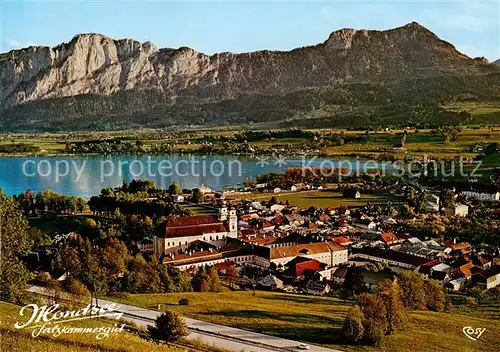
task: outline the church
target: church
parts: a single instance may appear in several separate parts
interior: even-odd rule
[[[238,233],[237,226],[238,220],[235,210],[224,207],[220,209],[217,217],[209,215],[200,215],[171,218],[161,225],[153,239],[153,249],[154,255],[158,258],[168,254],[178,254],[188,250],[190,244],[196,241],[203,241],[219,247],[224,245],[226,238],[237,238]]]

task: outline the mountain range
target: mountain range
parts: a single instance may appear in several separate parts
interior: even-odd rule
[[[412,23],[386,31],[343,29],[333,32],[324,43],[287,51],[260,51],[240,54],[226,53],[207,55],[186,47],[158,49],[151,41],[143,43],[129,39],[114,40],[101,34],[78,34],[69,42],[53,47],[35,46],[0,54],[0,127],[4,130],[76,130],[235,124],[246,125],[268,123],[286,127],[347,127],[409,124],[426,125],[460,122],[471,118],[470,114],[442,109],[450,102],[500,102],[500,66],[488,63],[485,58],[470,58],[456,50],[454,46],[417,23]]]

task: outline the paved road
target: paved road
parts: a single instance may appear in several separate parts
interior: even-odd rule
[[[268,351],[302,351],[297,347],[301,342],[286,339],[254,332],[206,322],[188,318],[184,318],[191,332],[190,338],[200,337],[203,342],[234,351],[253,351],[257,352]],[[120,304],[118,311],[137,317],[149,319],[154,319],[158,316],[159,312],[129,305]],[[336,350],[313,345],[309,345],[309,351],[316,352],[341,352]],[[100,299],[98,301],[99,305],[109,304],[113,302]]]
[[[184,318],[190,331],[189,339],[196,339],[206,344],[215,346],[229,350],[239,352],[265,352],[288,351],[304,351],[297,347],[302,343],[300,342],[281,338],[222,325],[210,323],[188,318]],[[124,313],[124,319],[144,327],[152,324],[154,319],[159,315],[159,311],[150,310],[143,308],[119,303],[119,307],[116,311]],[[309,345],[309,351],[314,352],[342,352],[335,350],[313,345]],[[47,294],[45,288],[38,286],[31,286],[28,291],[44,295]],[[98,305],[102,306],[107,304],[116,303],[108,300],[98,299]]]

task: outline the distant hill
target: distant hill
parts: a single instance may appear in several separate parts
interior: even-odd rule
[[[244,124],[287,121],[284,126],[363,126],[395,124],[422,124],[453,123],[471,118],[466,114],[442,111],[441,106],[449,101],[500,101],[500,69],[479,59],[471,59],[418,23],[412,23],[387,31],[343,29],[334,32],[322,44],[286,51],[261,51],[241,54],[221,53],[209,56],[186,47],[175,49],[158,49],[151,42],[141,43],[130,39],[114,40],[101,34],[79,34],[70,41],[53,48],[37,46],[0,54],[0,123],[3,130],[110,129],[144,127],[165,127],[179,125],[205,125]]]

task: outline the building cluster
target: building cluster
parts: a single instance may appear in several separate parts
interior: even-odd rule
[[[181,270],[193,272],[203,266],[247,268],[259,269],[260,277],[255,278],[257,285],[263,288],[315,294],[326,294],[344,283],[353,270],[361,271],[362,283],[368,289],[375,289],[380,282],[388,278],[392,279],[403,270],[412,270],[422,273],[426,278],[438,280],[450,291],[458,292],[474,285],[479,285],[487,289],[500,285],[500,262],[498,248],[489,247],[485,250],[477,251],[468,243],[459,243],[455,240],[440,242],[433,239],[422,240],[396,231],[397,220],[389,216],[370,212],[367,208],[352,210],[346,207],[301,209],[271,202],[239,201],[218,208],[211,204],[216,215],[198,215],[172,218],[161,225],[152,240],[143,242],[138,246],[142,252],[156,256],[162,264],[175,266]]]

